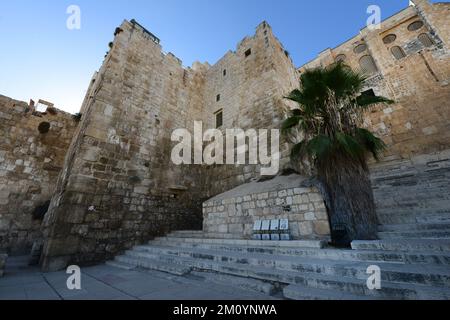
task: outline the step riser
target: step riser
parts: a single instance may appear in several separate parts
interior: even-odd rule
[[[411,232],[412,230],[419,231],[437,230],[442,231],[450,232],[450,224],[402,224],[398,225],[383,225],[379,226],[379,231],[382,232]]]
[[[329,250],[331,251],[321,250],[293,249],[273,248],[259,248],[227,246],[200,244],[188,244],[177,242],[170,243],[154,241],[150,245],[161,246],[167,246],[186,249],[194,249],[217,250],[227,252],[247,254],[257,253],[262,254],[275,255],[292,256],[304,258],[326,259],[337,260],[345,260],[367,262],[389,262],[407,264],[423,264],[450,265],[450,252],[447,256],[441,255],[425,255],[409,253],[402,253],[398,254],[394,253],[385,254],[381,253],[374,253],[358,252],[353,250],[343,251]],[[150,249],[157,253],[158,248],[148,247]],[[164,250],[159,252],[164,254]]]
[[[445,243],[441,244],[423,245],[411,243],[406,244],[402,243],[396,244],[394,241],[389,243],[372,243],[356,244],[352,244],[353,249],[358,250],[374,250],[393,251],[404,252],[425,251],[434,252],[447,255],[450,253],[450,244]]]
[[[264,259],[250,258],[239,258],[230,256],[222,255],[201,254],[197,253],[176,251],[168,251],[163,254],[134,251],[128,251],[127,254],[135,257],[144,258],[148,257],[155,259],[167,258],[169,256],[184,258],[190,258],[198,260],[208,260],[218,262],[228,262],[238,264],[242,264],[281,270],[315,273],[341,277],[341,276],[362,279],[367,279],[366,271],[369,264],[364,268],[342,267],[338,265],[328,265],[321,264],[271,260],[268,258]],[[383,280],[401,283],[412,283],[443,286],[450,285],[450,277],[443,275],[432,275],[412,274],[393,271],[382,271],[381,275]]]
[[[159,242],[180,242],[192,244],[209,244],[230,245],[234,246],[235,245],[251,246],[262,247],[275,247],[273,248],[282,247],[286,247],[290,248],[294,247],[298,248],[319,249],[323,248],[327,241],[323,240],[309,240],[287,241],[261,241],[238,239],[206,239],[194,238],[172,237],[158,237],[153,240]]]
[[[379,232],[378,235],[381,240],[390,239],[403,239],[401,238],[408,239],[441,239],[450,238],[450,231],[429,232],[423,231],[418,231],[416,232]]]
[[[137,268],[141,268],[160,271],[176,275],[181,276],[188,274],[192,269],[183,265],[181,269],[179,264],[176,264],[172,267],[163,266],[147,259],[143,259],[134,255],[126,255],[124,256],[119,256],[114,259],[120,263],[128,264]]]
[[[445,223],[450,223],[450,214],[435,215],[423,215],[411,213],[398,214],[394,214],[386,213],[386,214],[378,212],[378,216],[380,224],[386,225],[387,224],[409,224],[434,223],[438,224]]]

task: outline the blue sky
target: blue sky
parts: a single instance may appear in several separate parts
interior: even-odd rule
[[[290,53],[295,64],[299,66],[312,59],[321,51],[329,47],[333,47],[353,36],[364,26],[368,16],[367,7],[372,4],[380,5],[383,20],[409,5],[407,0],[179,0],[31,0],[0,0],[0,35],[2,45],[0,49],[0,94],[24,101],[40,98],[54,102],[58,108],[74,113],[78,111],[93,72],[99,68],[115,29],[125,19],[135,19],[160,38],[164,51],[172,52],[183,61],[184,66],[189,66],[196,60],[214,63],[237,44],[244,36],[253,34],[256,26],[263,20],[268,21],[275,33]],[[70,30],[66,28],[66,21],[69,16],[66,12],[67,7],[73,4],[81,8],[81,30]]]

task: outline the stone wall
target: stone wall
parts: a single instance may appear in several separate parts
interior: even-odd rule
[[[298,74],[287,52],[279,41],[274,35],[270,26],[267,22],[263,22],[257,27],[254,36],[244,38],[237,46],[236,52],[230,51],[212,67],[208,71],[206,75],[205,96],[204,104],[207,117],[208,128],[215,128],[215,119],[214,114],[219,110],[223,110],[223,122],[222,131],[235,128],[246,130],[251,129],[278,129],[290,104],[284,97],[291,91],[298,86]],[[260,177],[260,165],[219,165],[206,168],[206,174],[209,183],[208,195],[213,196]],[[289,165],[289,147],[281,136],[281,169]],[[216,101],[219,94],[220,100]]]
[[[327,65],[335,62],[339,54],[346,53],[345,61],[358,69],[362,56],[372,56],[376,70],[370,74],[366,88],[396,100],[396,105],[376,108],[366,116],[366,124],[378,133],[389,145],[384,160],[407,159],[416,154],[427,153],[449,148],[449,98],[448,27],[444,18],[448,6],[416,0],[417,6],[409,8],[383,22],[382,29],[374,32],[362,29],[361,34],[337,48],[324,51],[318,59],[297,70],[281,44],[273,35],[270,26],[264,22],[258,26],[255,35],[241,40],[235,52],[229,52],[215,65],[195,63],[192,68],[184,68],[180,60],[170,53],[164,53],[156,37],[136,23],[125,21],[116,31],[111,50],[91,83],[82,108],[83,117],[68,152],[45,223],[45,242],[41,263],[45,270],[60,269],[70,263],[83,265],[106,260],[126,249],[172,230],[200,229],[202,225],[202,202],[246,182],[256,182],[260,177],[259,165],[217,165],[213,166],[189,165],[176,166],[169,160],[174,143],[169,140],[174,129],[185,128],[192,132],[194,120],[203,121],[205,129],[215,128],[215,113],[222,109],[224,122],[221,128],[260,129],[278,128],[290,104],[282,97],[298,86],[298,73],[318,65]],[[315,189],[303,190],[297,186],[247,193],[245,215],[236,218],[239,197],[231,197],[233,204],[206,205],[205,230],[247,233],[255,217],[289,217],[295,237],[319,237],[328,234],[325,212]],[[395,61],[383,38],[391,33],[396,33],[395,43],[405,51],[406,57]],[[281,168],[289,168],[289,146],[283,139],[281,149],[282,160]],[[295,212],[281,212],[279,202],[292,202]],[[426,47],[417,39],[421,33],[428,34],[433,43]],[[407,26],[420,19],[424,24],[419,30],[409,31]],[[365,45],[360,52],[353,51],[359,45]]]
[[[234,189],[212,198],[203,204],[203,230],[208,233],[216,234],[225,233],[233,234],[235,238],[244,238],[251,239],[253,225],[256,220],[289,219],[290,232],[293,239],[323,239],[329,237],[330,231],[327,214],[323,199],[316,188],[305,188],[300,186],[303,178],[295,174],[288,176],[279,176],[269,181],[244,184]]]
[[[322,52],[317,59],[300,68],[300,72],[319,66],[327,66],[341,59],[355,70],[361,70],[360,60],[364,56],[371,56],[375,62],[376,72],[365,72],[368,77],[365,90],[372,89],[376,94],[388,97],[395,101],[394,105],[375,107],[366,117],[366,124],[389,145],[385,155],[385,161],[407,159],[414,155],[424,154],[446,149],[450,147],[450,132],[449,128],[450,118],[450,66],[448,12],[450,5],[442,3],[430,4],[426,1],[415,1],[416,6],[411,6],[381,23],[381,30],[370,31],[366,28],[357,36],[337,47]],[[398,60],[391,54],[394,47],[400,48],[406,56]],[[433,43],[426,47],[418,38],[422,35],[427,35]],[[416,30],[408,30],[409,25],[420,20],[424,25]],[[365,46],[365,50],[354,51]],[[389,43],[387,36],[394,40]]]
[[[124,250],[170,231],[180,229],[201,229],[201,204],[205,197],[203,177],[200,173],[201,166],[175,166],[170,159],[172,144],[170,140],[173,129],[192,128],[194,120],[202,120],[203,86],[207,65],[196,64],[193,68],[183,68],[180,60],[172,54],[163,53],[159,44],[150,33],[138,24],[125,21],[116,32],[112,48],[90,87],[83,106],[83,118],[72,144],[48,214],[45,219],[46,237],[41,262],[45,270],[59,269],[70,263],[83,265],[107,260]]]
[[[40,228],[43,216],[34,218],[33,213],[37,207],[50,200],[55,189],[57,178],[62,168],[65,155],[78,122],[68,113],[52,108],[45,112],[38,112],[27,103],[0,96],[0,251],[5,250],[13,254],[20,254],[29,252],[34,241],[42,237]],[[40,133],[39,126],[43,132],[48,128],[48,132]]]

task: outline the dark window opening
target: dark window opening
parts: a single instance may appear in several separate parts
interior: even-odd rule
[[[374,90],[372,89],[368,89],[370,90],[363,91],[361,94],[361,96],[369,96],[374,97],[376,96]]]
[[[50,123],[48,122],[41,122],[38,127],[38,131],[42,134],[45,134],[49,132],[50,128]]]
[[[221,100],[221,96],[219,93],[216,97],[216,102],[219,102]]]
[[[245,57],[246,57],[250,56],[252,52],[251,53],[251,49],[248,49],[245,53]]]
[[[407,28],[409,31],[415,31],[421,29],[424,25],[425,24],[421,21],[419,20],[417,21],[416,21],[410,24]]]
[[[226,76],[227,75],[227,71],[225,68],[223,71],[223,76]]]
[[[222,127],[223,123],[223,112],[224,111],[220,110],[215,113],[216,128],[218,128]]]

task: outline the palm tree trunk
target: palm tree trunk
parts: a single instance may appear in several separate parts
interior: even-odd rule
[[[373,240],[377,239],[378,220],[376,213],[372,188],[367,165],[364,159],[356,160],[343,154],[339,154],[332,161],[328,161],[319,166],[318,174],[323,184],[326,195],[326,201],[329,212],[329,216],[333,239],[339,245],[343,245],[348,246],[352,240]],[[337,235],[341,232],[340,240]]]

